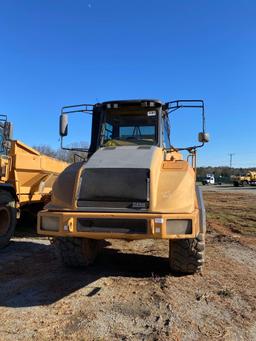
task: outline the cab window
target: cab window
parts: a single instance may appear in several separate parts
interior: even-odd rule
[[[156,111],[153,116],[152,114],[149,115],[147,111],[141,111],[134,113],[135,112],[124,111],[120,112],[115,110],[106,113],[102,128],[103,133],[103,137],[100,144],[104,146],[109,145],[130,145],[134,144],[141,145],[156,145],[158,142],[158,116]]]

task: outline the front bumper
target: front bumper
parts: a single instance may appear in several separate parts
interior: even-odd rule
[[[115,213],[64,211],[50,211],[46,210],[42,211],[38,214],[38,220],[37,233],[43,235],[57,237],[80,237],[96,239],[127,239],[131,240],[138,239],[178,239],[195,238],[199,232],[199,212],[197,208],[195,211],[189,214],[165,214],[149,213],[145,214],[139,213]],[[120,227],[118,225],[120,221]]]

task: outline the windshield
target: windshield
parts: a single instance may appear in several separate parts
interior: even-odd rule
[[[105,146],[138,145],[153,145],[157,144],[158,128],[158,116],[157,111],[144,111],[137,112],[126,112],[110,111],[106,113],[105,120],[102,125],[102,132],[101,145]]]

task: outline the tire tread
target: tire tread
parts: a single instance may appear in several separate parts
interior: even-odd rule
[[[182,273],[192,274],[197,272],[201,272],[204,262],[205,240],[205,235],[201,232],[197,237],[193,239],[171,240],[169,242],[169,263],[171,270],[175,272]]]
[[[58,256],[61,260],[63,264],[69,267],[86,267],[93,263],[98,253],[101,248],[102,241],[85,238],[81,238],[73,237],[74,238],[66,237],[53,238],[52,242]]]

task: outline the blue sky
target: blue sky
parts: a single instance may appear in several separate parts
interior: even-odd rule
[[[211,141],[208,146],[199,151],[199,165],[224,165],[229,163],[229,153],[234,153],[234,166],[256,166],[256,101],[256,1],[231,0],[128,0],[89,0],[77,1],[57,0],[1,1],[0,15],[0,113],[7,113],[15,126],[15,137],[30,145],[48,144],[54,147],[59,146],[58,137],[58,117],[61,106],[69,104],[88,103],[113,99],[146,98],[158,98],[164,101],[185,98],[204,99],[206,104],[207,128],[211,135]],[[185,114],[174,132],[180,141],[197,134]],[[78,140],[89,141],[89,124],[76,125]]]

